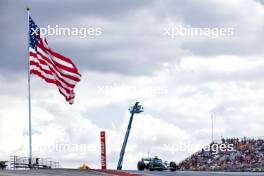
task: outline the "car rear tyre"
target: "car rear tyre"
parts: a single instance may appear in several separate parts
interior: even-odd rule
[[[150,171],[154,171],[154,168],[152,164],[149,164],[149,169]]]
[[[170,165],[170,170],[172,171],[176,171],[177,166],[175,162],[170,162],[169,167]]]

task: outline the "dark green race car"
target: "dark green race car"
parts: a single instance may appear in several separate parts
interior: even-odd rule
[[[137,166],[138,170],[142,170],[146,169],[152,171],[156,170],[160,171],[167,170],[176,171],[177,167],[176,163],[174,162],[173,161],[168,164],[168,162],[163,162],[160,158],[156,157],[152,158],[142,158],[141,161],[138,162]]]

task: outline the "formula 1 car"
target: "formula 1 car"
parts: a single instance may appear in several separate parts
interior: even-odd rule
[[[142,170],[146,169],[152,171],[156,170],[161,171],[166,170],[175,171],[177,170],[177,166],[175,162],[173,162],[173,161],[168,164],[168,162],[167,161],[163,162],[160,158],[156,157],[152,158],[142,158],[140,162],[139,160],[137,166],[138,170]]]

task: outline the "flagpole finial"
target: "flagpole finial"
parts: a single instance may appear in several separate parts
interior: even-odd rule
[[[25,9],[28,11],[31,9],[28,7]]]

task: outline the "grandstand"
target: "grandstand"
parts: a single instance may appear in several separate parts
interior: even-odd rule
[[[211,150],[206,150],[204,148],[188,157],[183,161],[179,163],[179,170],[206,171],[240,171],[238,172],[245,171],[264,171],[264,138],[247,138],[245,137],[241,139],[235,138],[222,139],[216,143],[215,141],[209,144]],[[219,146],[224,143],[225,145],[232,144],[233,150],[229,151],[225,150],[225,151],[220,150],[214,153],[211,148],[214,144]]]

